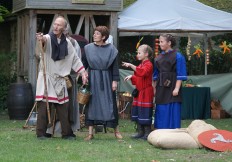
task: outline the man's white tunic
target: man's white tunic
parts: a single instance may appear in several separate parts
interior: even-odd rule
[[[48,95],[48,102],[57,103],[62,104],[69,101],[67,89],[66,84],[64,77],[70,74],[72,68],[75,72],[80,73],[81,73],[85,70],[84,69],[83,65],[74,48],[70,41],[66,38],[67,41],[68,55],[64,57],[66,58],[61,60],[55,61],[51,58],[52,53],[51,40],[50,36],[47,33],[45,36],[47,40],[45,43],[45,50],[44,55],[45,63],[46,79]],[[45,87],[44,83],[43,66],[43,61],[44,60],[40,59],[40,63],[36,90],[36,101],[42,101],[40,100],[46,101]],[[60,41],[60,39],[58,39],[58,44]]]

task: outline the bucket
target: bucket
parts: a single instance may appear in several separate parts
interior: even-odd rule
[[[33,106],[34,101],[33,96],[32,87],[30,83],[12,83],[9,88],[7,99],[7,106],[10,119],[20,120],[24,120],[28,117],[31,110]]]

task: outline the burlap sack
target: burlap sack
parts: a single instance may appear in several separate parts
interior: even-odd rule
[[[195,121],[191,121],[193,122],[188,126],[187,131],[192,138],[196,141],[200,149],[201,148],[203,147],[198,140],[198,135],[205,131],[211,130],[215,130],[216,129],[213,125],[209,124],[208,124],[202,120],[193,120]]]
[[[167,149],[188,149],[199,148],[199,147],[195,140],[187,133],[186,129],[157,129],[159,130],[155,130],[150,133],[147,139],[149,143],[155,146],[155,147]]]

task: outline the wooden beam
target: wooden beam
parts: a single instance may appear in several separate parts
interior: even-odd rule
[[[95,15],[99,15],[108,16],[106,15],[110,16],[111,14],[111,12],[109,11],[105,12],[97,11],[74,11],[70,10],[68,11],[52,10],[36,10],[36,13],[39,14],[57,14],[62,15],[66,14],[75,15],[81,15],[88,14]]]
[[[86,39],[89,41],[90,38],[89,33],[90,26],[89,15],[85,15],[85,32],[84,30],[85,35],[84,33]]]
[[[25,29],[24,31],[26,23],[25,20],[25,13],[22,17],[21,32],[21,40],[19,41],[22,41],[21,48],[21,72],[20,70],[21,74],[19,75],[24,76],[24,60],[25,46]]]
[[[75,32],[75,34],[79,35],[83,22],[83,21],[85,17],[86,16],[82,15],[81,16],[76,29]]]
[[[17,16],[17,43],[18,41],[17,46],[17,82],[21,81],[20,80],[21,62],[21,45],[22,43],[20,39],[21,39],[21,28],[22,20],[21,16]]]
[[[24,26],[24,47],[23,45],[24,53],[23,51],[24,58],[23,63],[24,61],[24,68],[23,66],[24,75],[28,77],[28,66],[29,56],[29,52],[28,52],[30,47],[29,44],[29,35],[30,37],[29,32],[29,15],[27,11],[25,14],[25,24],[23,24]]]
[[[37,65],[37,60],[35,56],[35,43],[36,39],[37,25],[37,14],[33,11],[35,10],[30,10],[29,13],[29,35],[30,35],[28,43],[29,43],[29,47],[30,47],[28,52],[29,54],[29,62],[28,77],[29,84],[30,82],[32,86],[33,93],[35,96],[36,88],[36,84],[38,72]]]
[[[96,25],[93,15],[88,16],[90,17],[91,25],[92,23],[93,28],[96,28]]]
[[[118,24],[118,16],[117,12],[111,12],[110,21],[110,26],[109,24],[110,32],[110,33],[113,37],[113,42],[116,48],[118,47],[118,32],[117,28]]]

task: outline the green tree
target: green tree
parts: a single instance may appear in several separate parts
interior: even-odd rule
[[[206,5],[210,6],[214,8],[228,12],[232,12],[232,0],[197,0],[200,2]]]
[[[200,2],[206,5],[210,6],[214,8],[228,12],[232,12],[232,0],[197,0]],[[131,4],[135,2],[136,1],[138,0],[123,0],[124,5],[123,3],[124,8],[129,6]]]
[[[128,7],[128,6],[136,1],[137,0],[123,0],[123,6],[124,8]]]
[[[0,23],[4,21],[4,16],[8,15],[10,13],[5,7],[0,5]]]

